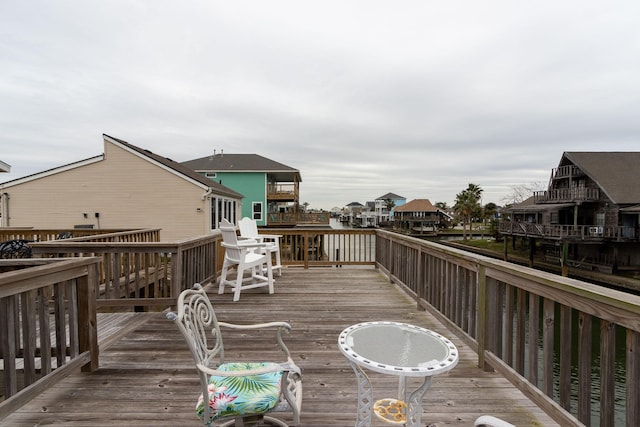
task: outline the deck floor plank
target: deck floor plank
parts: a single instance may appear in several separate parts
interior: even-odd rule
[[[357,386],[353,371],[337,347],[337,337],[343,329],[355,323],[377,320],[406,322],[431,329],[450,338],[460,350],[460,362],[456,368],[435,378],[424,399],[423,424],[429,426],[472,426],[476,417],[491,413],[519,426],[553,426],[558,425],[500,375],[477,369],[477,355],[451,333],[431,315],[416,308],[416,304],[374,268],[328,268],[310,269],[284,268],[282,277],[276,277],[276,293],[268,296],[263,288],[243,292],[239,302],[233,303],[231,294],[218,295],[214,287],[207,288],[213,300],[219,320],[235,323],[249,323],[283,320],[292,323],[293,331],[285,340],[303,373],[303,404],[302,427],[344,427],[355,425]],[[120,323],[110,323],[126,333],[114,341],[106,333],[100,341],[110,345],[101,347],[100,367],[96,372],[73,374],[0,423],[13,426],[199,426],[193,410],[198,392],[198,382],[191,357],[175,326],[160,313],[144,313],[145,321],[141,321],[139,314],[131,318],[135,324],[128,328]],[[228,359],[267,360],[277,355],[268,337],[261,336],[250,340],[243,334],[225,335],[225,347]],[[393,397],[397,389],[397,378],[371,372],[375,398]],[[374,418],[373,426],[389,426]]]

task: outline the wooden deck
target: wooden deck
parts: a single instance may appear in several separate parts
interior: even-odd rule
[[[376,320],[401,321],[429,328],[449,337],[460,351],[460,363],[451,371],[435,378],[424,399],[423,424],[429,426],[471,426],[479,415],[492,414],[519,426],[553,426],[558,425],[499,375],[482,371],[476,367],[477,355],[427,313],[416,310],[416,304],[374,268],[320,268],[307,270],[288,268],[276,280],[276,293],[268,296],[262,288],[243,292],[240,302],[232,303],[230,293],[218,297],[214,289],[210,289],[218,317],[222,321],[248,323],[281,320],[289,321],[294,328],[286,341],[303,373],[303,403],[302,426],[317,427],[347,427],[355,424],[357,386],[353,372],[337,347],[337,337],[344,328],[355,323]],[[160,313],[147,313],[130,317],[131,326],[115,321],[113,315],[99,318],[100,342],[100,369],[92,373],[77,373],[59,383],[21,409],[0,422],[4,426],[121,426],[198,426],[199,422],[193,412],[198,390],[198,382],[190,355],[175,326]],[[239,357],[256,360],[274,354],[265,336],[249,341],[246,336],[226,336],[225,343],[228,359]],[[371,373],[375,398],[395,397],[396,378]],[[374,419],[374,426],[390,425]],[[107,323],[114,334],[105,333]]]

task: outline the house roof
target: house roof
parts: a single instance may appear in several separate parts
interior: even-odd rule
[[[197,172],[263,172],[275,176],[276,181],[281,181],[302,182],[299,170],[256,154],[227,154],[219,153],[216,154],[188,161],[182,162],[183,165]]]
[[[560,167],[572,163],[578,167],[597,184],[613,203],[620,204],[636,204],[640,202],[640,185],[636,185],[640,182],[640,152],[565,152],[560,162]]]
[[[551,204],[547,203],[543,204],[526,204],[525,202],[512,206],[506,209],[507,212],[518,213],[530,213],[548,211],[554,211],[575,206],[575,203],[565,203]]]
[[[394,209],[394,213],[413,212],[426,212],[439,214],[447,217],[450,219],[454,218],[446,212],[439,208],[433,206],[429,199],[415,199],[401,206]]]
[[[0,160],[0,172],[10,172],[11,166],[4,162]]]
[[[386,194],[375,199],[378,200],[383,200],[387,199],[398,200],[404,200],[405,198],[394,193],[393,193],[389,192],[391,193],[386,193]]]
[[[149,150],[138,147],[123,140],[103,134],[103,138],[107,138],[113,143],[117,143],[155,161],[168,168],[205,186],[213,189],[216,194],[227,196],[234,198],[243,198],[243,195],[215,181],[210,179],[179,163],[168,158],[155,154]]]
[[[123,140],[103,134],[103,138],[114,144],[120,145],[124,148],[134,152],[182,176],[198,183],[207,188],[211,188],[216,194],[233,198],[242,199],[243,195],[199,174],[192,170],[183,166],[179,163],[168,158],[157,155],[148,150],[138,147]],[[2,183],[2,186],[13,185],[61,172],[104,160],[104,154],[103,154],[61,166]]]
[[[429,199],[414,199],[401,206],[395,208],[393,212],[436,212],[441,210],[433,206]]]
[[[365,206],[358,202],[352,202],[348,204],[345,206],[354,207],[360,207]]]

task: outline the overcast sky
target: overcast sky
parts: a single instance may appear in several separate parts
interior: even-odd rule
[[[1,182],[101,154],[103,132],[177,161],[186,161],[222,150],[226,153],[256,153],[295,168],[302,172],[301,200],[313,208],[341,207],[353,201],[366,202],[391,191],[410,200],[418,197],[451,204],[470,182],[484,188],[483,201],[501,204],[514,186],[547,181],[565,151],[639,151],[640,139],[640,1],[624,1],[348,1],[176,1],[0,0],[0,160],[12,166],[11,174],[0,174]]]

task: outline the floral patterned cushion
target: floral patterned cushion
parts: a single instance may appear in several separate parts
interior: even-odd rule
[[[279,400],[282,371],[249,376],[237,377],[226,377],[214,376],[210,377],[208,389],[211,412],[209,423],[223,417],[231,417],[247,415],[263,414],[271,410],[277,405]],[[247,370],[273,366],[277,364],[265,362],[257,363],[228,363],[220,365],[217,369],[227,371]],[[204,421],[204,400],[201,394],[196,407],[196,415]]]

